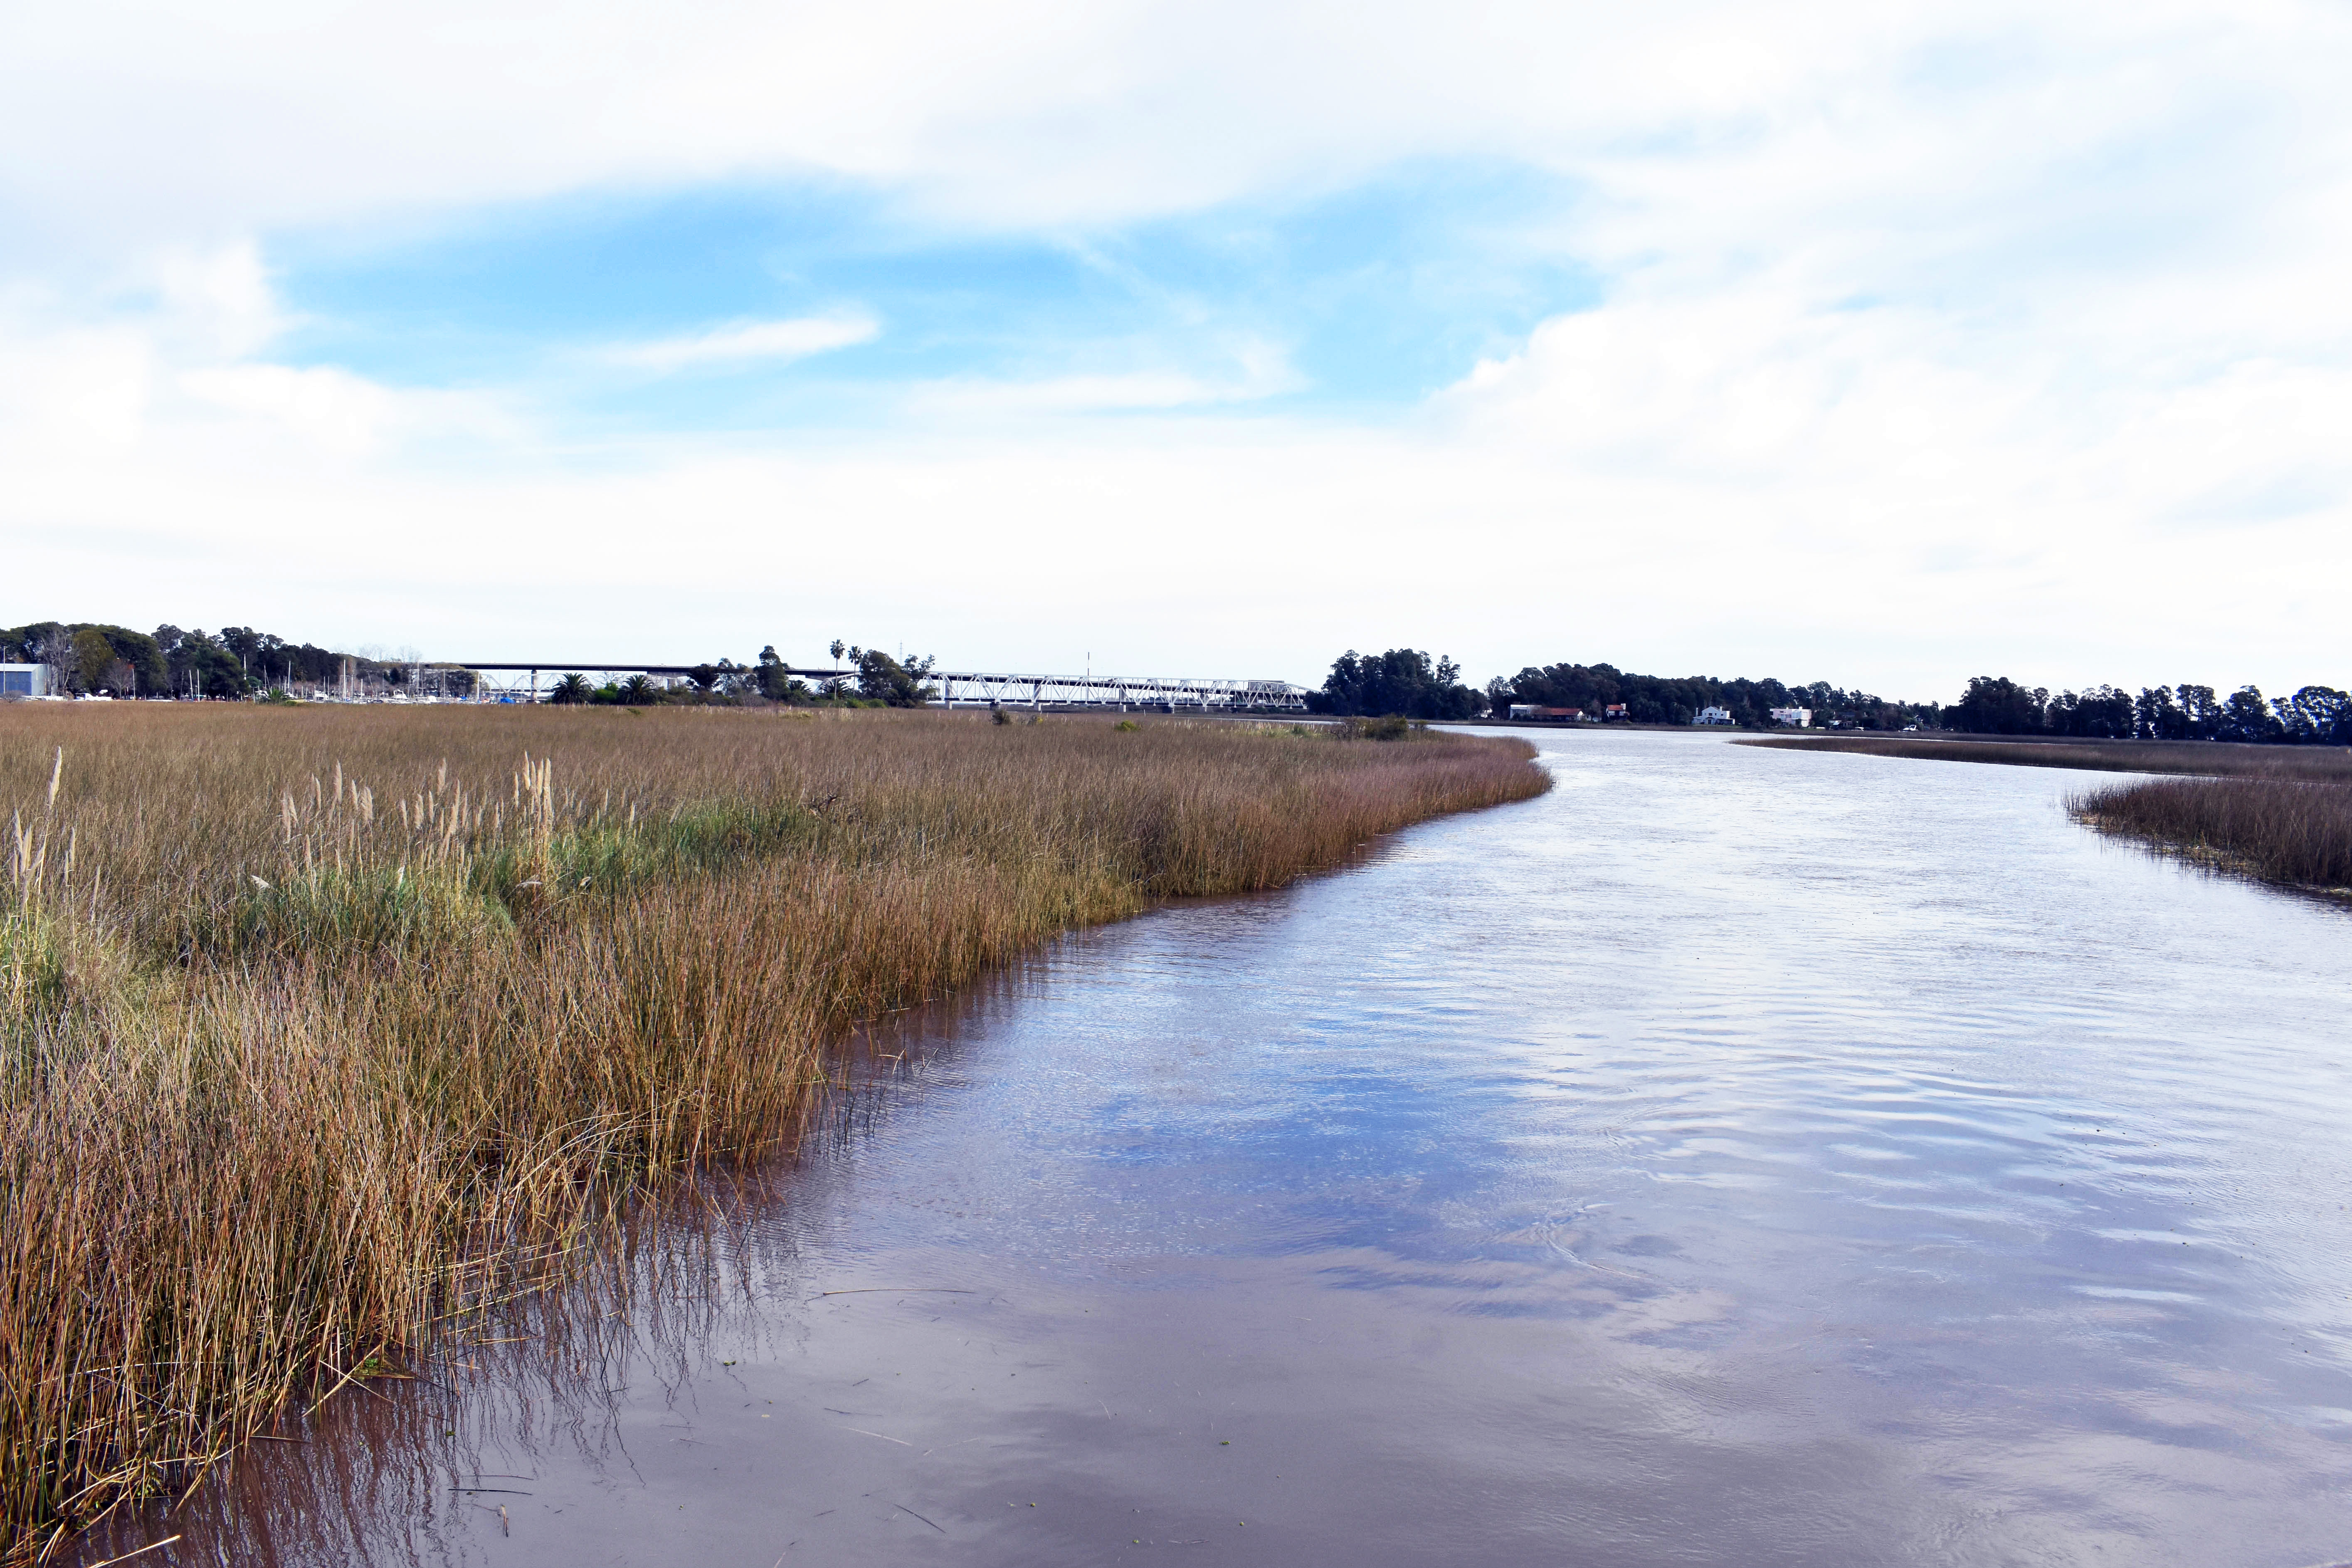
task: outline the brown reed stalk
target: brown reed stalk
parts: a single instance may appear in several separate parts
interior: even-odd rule
[[[125,1500],[184,1491],[223,1451],[289,1409],[423,1351],[446,1324],[552,1278],[578,1241],[667,1175],[787,1144],[825,1070],[824,1047],[853,1022],[940,994],[1075,926],[1130,916],[1159,898],[1273,888],[1427,816],[1525,798],[1549,786],[1519,742],[1437,735],[1383,744],[1277,726],[1084,721],[1000,727],[957,715],[528,710],[340,710],[125,704],[0,710],[0,809],[12,812],[0,951],[0,1555],[26,1560]]]
[[[2074,817],[2106,833],[2127,837],[2212,867],[2303,889],[2352,898],[2352,783],[2271,778],[2183,778],[2116,785],[2074,795],[2068,804]]]

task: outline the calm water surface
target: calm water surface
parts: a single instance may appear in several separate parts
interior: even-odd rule
[[[520,1564],[1103,1563],[1171,1552],[1241,1564],[2309,1563],[2352,1556],[2352,1072],[2345,1045],[2352,920],[2342,910],[2200,875],[2088,836],[2060,807],[2080,773],[1761,751],[1700,735],[1540,734],[1559,789],[1541,800],[1411,830],[1352,869],[1271,897],[1173,909],[1067,943],[1028,973],[884,1040],[887,1075],[751,1221],[707,1243],[687,1299],[609,1323],[598,1352],[562,1352],[570,1381],[492,1379],[425,1415],[345,1397],[341,1419],[245,1468],[170,1560]]]

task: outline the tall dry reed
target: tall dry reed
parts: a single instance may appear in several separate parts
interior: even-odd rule
[[[940,994],[1072,927],[1129,916],[1159,898],[1264,889],[1338,862],[1366,839],[1436,814],[1528,797],[1548,786],[1519,743],[1438,735],[1387,744],[1273,727],[1087,721],[992,725],[953,715],[527,710],[122,708],[0,709],[0,809],[10,812],[0,936],[0,1518],[7,1555],[34,1557],[121,1500],[188,1488],[224,1449],[287,1406],[385,1372],[453,1316],[521,1289],[634,1192],[692,1164],[752,1154],[790,1140],[824,1072],[823,1046],[851,1022]]]
[[[2352,897],[2352,784],[2306,782],[2289,779],[2164,779],[2112,786],[2072,796],[2068,804],[2073,816],[2102,831],[2139,840],[2223,869],[2240,872],[2280,884]]]

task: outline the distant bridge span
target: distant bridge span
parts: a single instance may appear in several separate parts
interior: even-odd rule
[[[1194,709],[1202,710],[1305,711],[1307,689],[1282,680],[1006,673],[933,670],[929,677],[943,705]],[[538,700],[541,675],[640,673],[666,677],[688,677],[705,666],[598,661],[447,661],[477,673],[528,674],[527,696]],[[818,681],[853,679],[850,670],[784,666],[786,675]]]
[[[1002,705],[1193,708],[1206,710],[1305,711],[1307,701],[1305,689],[1280,680],[1105,676],[1101,677],[934,671],[929,679],[940,685],[941,702],[950,707],[960,703]]]

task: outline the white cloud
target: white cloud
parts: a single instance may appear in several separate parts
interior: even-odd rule
[[[1403,0],[1351,4],[1118,0],[824,0],[792,7],[437,0],[305,8],[169,0],[92,0],[17,16],[0,71],[0,187],[51,221],[102,232],[303,223],[425,205],[497,201],[614,181],[638,183],[821,170],[907,184],[934,205],[995,223],[1077,223],[1186,208],[1286,183],[1341,181],[1400,157],[1464,154],[1522,159],[1609,183],[1668,167],[1742,163],[1774,177],[1731,191],[1721,218],[1750,233],[1758,208],[1848,182],[1860,167],[1917,171],[1913,209],[1989,195],[2096,142],[2103,132],[2255,92],[2285,119],[2325,104],[2340,75],[2347,18],[2323,3],[2030,5],[2020,0],[1895,4],[1802,0],[1628,5],[1504,0],[1470,11]]]
[[[397,400],[390,391],[342,370],[330,367],[299,368],[275,364],[255,363],[205,367],[184,372],[178,383],[194,398],[221,410],[277,422],[321,447],[336,452],[364,453],[379,447],[395,416]]]
[[[871,342],[879,334],[879,325],[870,318],[856,315],[833,315],[764,321],[739,322],[701,333],[611,347],[603,355],[613,363],[665,373],[695,366],[756,362],[783,362]]]
[[[298,365],[269,358],[289,321],[249,242],[204,250],[178,247],[110,281],[128,307],[56,289],[21,289],[0,300],[0,457],[31,470],[89,474],[98,467],[170,472],[190,459],[215,468],[250,463],[257,476],[285,472],[288,463],[339,465],[358,458],[394,457],[434,447],[472,448],[489,441],[517,451],[530,437],[529,423],[499,394],[391,386],[334,365]],[[22,513],[0,509],[0,531],[24,523]]]
[[[59,458],[95,461],[117,459],[135,449],[143,428],[157,372],[152,347],[143,334],[121,326],[83,327],[37,334],[10,331],[0,318],[0,449],[16,446]],[[16,521],[0,509],[0,531]]]
[[[164,248],[153,265],[153,289],[160,307],[149,319],[168,326],[196,352],[231,359],[257,353],[282,334],[289,323],[276,297],[274,287],[257,246],[249,238],[205,248],[177,245]]]
[[[336,366],[293,366],[263,361],[205,365],[181,372],[175,384],[218,439],[238,439],[274,447],[282,460],[289,448],[312,457],[361,458],[394,455],[429,443],[455,443],[462,448],[476,448],[485,440],[511,445],[528,438],[530,423],[492,395],[392,387]]]
[[[1219,374],[1169,369],[1101,371],[1020,380],[961,377],[919,384],[904,402],[908,411],[921,417],[993,418],[1229,407],[1297,390],[1306,383],[1279,348],[1259,341],[1223,344],[1213,357],[1230,362]]]

